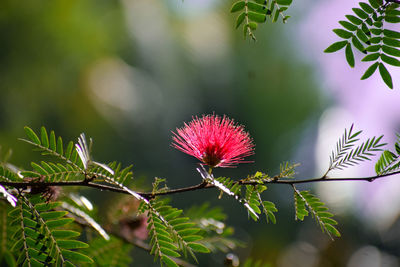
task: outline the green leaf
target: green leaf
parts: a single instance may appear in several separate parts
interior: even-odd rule
[[[333,29],[333,32],[339,36],[340,37],[344,39],[348,39],[352,37],[353,35],[352,33],[342,29]]]
[[[248,18],[253,21],[260,23],[261,23],[265,22],[266,18],[266,16],[267,15],[258,13],[250,11],[248,13]]]
[[[29,263],[31,267],[42,267],[47,266],[45,265],[34,258],[31,258]]]
[[[45,220],[56,219],[60,218],[64,216],[69,213],[66,211],[52,211],[48,212],[43,212],[40,214],[43,219]]]
[[[200,229],[198,228],[188,228],[190,229],[186,229],[178,231],[178,233],[182,236],[190,235],[198,233]]]
[[[399,6],[399,4],[395,4],[397,5],[392,5],[387,8],[385,14],[391,16],[399,16],[400,14],[400,10],[394,8],[398,8]]]
[[[202,239],[203,239],[203,237],[198,235],[192,235],[188,236],[184,236],[183,239],[187,242],[191,242],[198,241]]]
[[[369,52],[376,52],[380,50],[381,49],[381,45],[372,45],[370,46],[369,46],[365,49]]]
[[[72,218],[61,218],[63,219],[53,220],[47,221],[46,223],[49,228],[51,228],[60,227],[71,223],[75,220]]]
[[[325,53],[330,53],[335,52],[345,47],[348,42],[349,41],[339,41],[334,43],[324,50]]]
[[[278,20],[280,13],[280,11],[278,10],[276,10],[273,17],[272,22],[276,22]]]
[[[51,150],[55,151],[56,149],[56,141],[55,132],[53,131],[50,132],[50,136],[49,140],[50,144],[49,145]]]
[[[352,50],[351,47],[350,43],[349,42],[346,46],[345,52],[346,58],[347,61],[350,66],[350,67],[354,67],[355,64],[354,59],[354,55]]]
[[[193,248],[193,251],[201,253],[210,253],[210,250],[205,246],[199,243],[195,243],[189,242],[188,245],[192,250]]]
[[[355,47],[361,52],[366,54],[367,53],[364,46],[361,43],[354,35],[352,38],[352,43],[354,46]]]
[[[63,203],[59,202],[51,202],[47,203],[40,203],[35,205],[35,209],[40,212],[50,210],[55,208],[61,205]]]
[[[325,224],[325,226],[326,230],[330,232],[332,234],[337,237],[340,237],[341,235],[339,231],[333,226],[330,224]]]
[[[361,78],[361,80],[364,80],[370,77],[376,70],[379,65],[379,62],[376,62],[369,67]]]
[[[172,259],[167,256],[163,255],[161,258],[162,262],[163,262],[169,267],[179,267]]]
[[[369,42],[375,44],[379,44],[381,42],[382,38],[380,37],[373,37],[369,39]]]
[[[59,137],[58,138],[56,149],[57,153],[60,153],[58,154],[63,155],[63,144],[62,139],[63,138]]]
[[[386,37],[383,37],[383,43],[389,46],[398,47],[400,47],[400,41],[398,40]]]
[[[57,244],[62,248],[67,249],[77,249],[90,247],[85,243],[80,241],[74,240],[57,240]]]
[[[381,34],[383,30],[382,29],[372,28],[369,30],[375,35],[380,35]]]
[[[161,247],[160,250],[162,254],[169,256],[176,257],[180,257],[180,254],[175,251],[172,250],[165,247]]]
[[[352,8],[353,12],[359,17],[363,19],[367,19],[368,18],[368,14],[363,11],[362,9],[358,8]]]
[[[395,31],[386,29],[384,29],[383,32],[384,36],[391,38],[398,39],[400,39],[400,32]]]
[[[385,16],[385,21],[389,23],[399,23],[400,21],[400,17],[396,16]]]
[[[350,31],[355,31],[359,28],[353,24],[348,22],[349,21],[339,21],[340,24],[345,28]]]
[[[395,48],[384,45],[382,47],[383,52],[385,52],[385,53],[393,56],[400,57],[400,50]]]
[[[381,54],[381,57],[382,61],[388,64],[395,66],[400,66],[400,61],[398,59],[385,55],[386,54]]]
[[[53,236],[57,239],[62,238],[69,238],[76,237],[80,235],[80,233],[75,231],[69,230],[54,230],[51,232]]]
[[[369,0],[369,2],[374,9],[376,9],[380,7],[380,4],[375,0]]]
[[[25,126],[24,129],[26,134],[32,142],[36,144],[41,145],[41,143],[38,137],[32,129],[27,126]]]
[[[354,24],[359,25],[363,24],[362,23],[362,20],[361,20],[358,18],[352,15],[346,15],[345,17],[351,22]]]
[[[380,56],[380,53],[374,53],[370,54],[364,57],[361,61],[365,62],[369,61],[373,61],[377,60]]]
[[[70,260],[84,263],[88,263],[92,264],[93,262],[93,260],[87,256],[81,253],[73,251],[62,249],[62,253],[65,257],[66,258]]]
[[[366,3],[360,2],[359,4],[362,9],[366,12],[370,14],[371,14],[375,11],[374,10],[371,6]]]
[[[380,21],[376,21],[372,24],[376,27],[381,28],[383,25],[384,24]]]
[[[44,129],[46,128],[42,126],[41,129],[41,138],[42,146],[46,147],[47,149],[49,146],[49,141],[46,129]]]
[[[370,42],[368,37],[363,30],[359,29],[358,29],[356,33],[357,37],[362,41],[367,44],[370,44]]]
[[[233,13],[241,10],[244,9],[245,5],[245,1],[238,1],[234,3],[231,8],[230,12]]]
[[[43,167],[34,162],[31,162],[31,165],[35,170],[36,171],[40,174],[43,175],[47,175],[48,173]]]
[[[385,64],[379,63],[379,71],[382,78],[386,84],[390,89],[393,89],[393,84],[392,79],[390,74],[384,65]]]
[[[287,5],[287,6],[291,4],[292,2],[292,0],[277,0],[276,2],[280,5]]]
[[[65,157],[68,159],[70,159],[74,146],[74,144],[71,140],[68,144],[65,154]]]
[[[265,5],[258,4],[253,2],[248,2],[247,5],[249,10],[254,11],[258,13],[261,13],[269,15],[270,11],[267,9]]]
[[[251,30],[256,30],[258,25],[257,23],[253,22],[249,22],[248,26],[249,26]]]

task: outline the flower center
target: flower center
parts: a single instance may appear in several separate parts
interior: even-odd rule
[[[214,167],[218,165],[221,161],[221,159],[217,154],[213,153],[204,153],[202,160],[205,164],[211,167]]]

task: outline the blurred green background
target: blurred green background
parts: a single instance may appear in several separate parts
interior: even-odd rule
[[[284,161],[301,161],[301,177],[314,175],[313,148],[319,116],[330,102],[316,85],[313,67],[297,54],[299,48],[291,35],[303,15],[293,7],[293,19],[287,25],[267,23],[260,26],[256,33],[258,42],[243,40],[242,31],[233,29],[235,17],[228,13],[231,1],[179,1],[175,0],[117,1],[93,0],[16,1],[3,0],[0,5],[0,143],[3,149],[13,148],[12,162],[18,166],[29,169],[29,162],[37,157],[31,148],[16,139],[24,136],[23,127],[28,125],[37,131],[42,125],[49,129],[53,129],[66,140],[74,140],[83,131],[94,140],[93,157],[100,162],[119,161],[126,165],[133,164],[134,176],[142,190],[148,189],[155,176],[166,178],[171,189],[200,183],[201,179],[196,171],[197,161],[171,147],[171,132],[194,116],[212,113],[227,115],[246,127],[254,139],[257,153],[251,158],[255,163],[241,165],[234,169],[215,169],[216,175],[240,178],[259,170],[274,175],[279,169],[279,164]],[[383,246],[375,232],[358,227],[358,218],[338,217],[344,237],[332,243],[309,217],[305,223],[295,223],[291,189],[281,186],[270,186],[263,198],[275,202],[279,210],[276,225],[251,221],[243,208],[226,199],[219,200],[217,191],[197,192],[173,196],[173,205],[184,208],[207,201],[223,206],[228,216],[227,223],[236,227],[235,237],[246,242],[247,246],[234,251],[242,261],[250,256],[276,266],[346,266],[350,256],[363,244],[382,246],[396,256],[398,243],[391,247]],[[152,257],[136,249],[132,252],[135,266],[152,266]],[[224,254],[202,256],[200,266],[223,266]],[[116,196],[110,194],[108,199],[101,198],[100,192],[84,191],[93,202],[110,207]]]

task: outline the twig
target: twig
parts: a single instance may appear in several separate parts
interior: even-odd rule
[[[123,189],[91,181],[84,180],[82,181],[47,182],[36,181],[22,182],[18,182],[0,181],[0,185],[10,187],[17,189],[25,189],[29,187],[38,188],[42,187],[45,188],[49,186],[76,186],[96,188],[96,189],[114,192],[124,194],[130,194]],[[400,170],[395,172],[374,176],[357,178],[353,177],[331,178],[323,177],[308,179],[291,180],[287,179],[274,179],[277,177],[273,177],[267,181],[264,181],[264,184],[285,184],[289,185],[306,183],[323,182],[346,181],[363,181],[370,182],[390,176],[400,174]],[[169,195],[192,191],[214,188],[216,187],[213,185],[202,182],[202,183],[196,185],[159,192],[136,192],[147,200],[161,195]],[[236,183],[244,185],[254,185],[261,184],[257,181],[238,180]]]

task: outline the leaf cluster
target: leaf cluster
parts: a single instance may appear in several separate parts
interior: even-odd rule
[[[400,168],[400,135],[397,135],[397,139],[394,146],[395,150],[395,152],[393,152],[389,150],[384,150],[375,165],[375,171],[377,175],[381,175],[388,174],[398,171]]]
[[[263,201],[261,197],[261,193],[267,189],[267,186],[259,184],[260,185],[246,185],[246,190],[245,197],[246,201],[256,214],[259,214],[264,213],[266,217],[267,222],[271,221],[271,222],[275,224],[276,223],[276,219],[274,213],[278,211],[273,202],[267,201]],[[258,218],[253,213],[249,213],[252,218],[255,222]]]
[[[381,142],[383,135],[376,137],[369,138],[357,146],[355,146],[357,141],[359,141],[358,137],[362,131],[360,131],[353,133],[353,123],[348,131],[346,128],[341,138],[337,141],[336,145],[336,149],[331,152],[330,161],[328,169],[325,175],[330,171],[336,169],[341,169],[358,164],[363,161],[370,160],[370,157],[375,155],[373,152],[382,151],[382,147],[387,144]]]
[[[399,4],[390,1],[380,0],[369,0],[368,3],[362,2],[358,3],[360,7],[353,8],[353,14],[346,15],[346,20],[338,21],[343,28],[339,28],[332,30],[336,35],[345,40],[336,42],[329,46],[324,52],[331,53],[345,48],[345,53],[346,59],[350,67],[355,67],[355,62],[353,48],[354,48],[365,54],[364,58],[360,61],[367,62],[373,62],[360,79],[364,80],[368,78],[378,69],[383,80],[389,88],[393,89],[392,77],[387,69],[386,64],[398,67],[400,66],[400,39],[400,32],[395,30],[389,29],[389,24],[395,24],[400,22],[400,15]]]
[[[239,0],[232,5],[231,9],[231,13],[240,12],[236,20],[236,29],[242,25],[243,25],[243,33],[244,37],[248,36],[255,40],[256,40],[255,36],[253,32],[257,29],[258,24],[266,22],[267,18],[270,18],[272,22],[278,21],[280,15],[284,24],[290,16],[286,16],[284,13],[288,8],[293,0]]]
[[[62,204],[59,202],[46,203],[40,195],[29,197],[21,195],[18,203],[18,207],[9,212],[10,221],[9,226],[15,228],[13,238],[15,242],[12,248],[13,252],[19,254],[16,264],[22,266],[46,266],[50,265],[61,266],[75,266],[76,263],[93,263],[92,259],[81,253],[74,250],[89,247],[86,243],[76,240],[76,237],[80,235],[79,232],[64,229],[64,227],[72,223],[74,219],[66,217],[68,212],[55,209]]]
[[[333,214],[328,211],[328,209],[323,202],[319,201],[321,200],[315,196],[308,191],[299,191],[293,186],[294,191],[295,207],[296,220],[299,220],[303,221],[305,217],[311,214],[320,226],[322,231],[325,232],[332,238],[331,234],[340,238],[340,232],[336,229],[337,221],[332,218]]]
[[[203,253],[208,253],[211,251],[198,241],[202,240],[202,236],[198,234],[201,230],[194,222],[191,222],[189,218],[181,216],[183,211],[168,205],[166,200],[152,200],[147,203],[142,202],[140,210],[143,212],[147,212],[147,219],[150,241],[151,250],[150,253],[154,255],[155,259],[159,259],[162,265],[164,264],[168,266],[178,266],[174,259],[181,257],[182,253],[186,258],[189,253],[196,262],[197,259],[194,253],[196,252]]]

